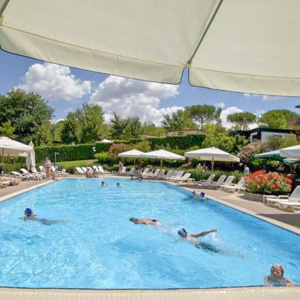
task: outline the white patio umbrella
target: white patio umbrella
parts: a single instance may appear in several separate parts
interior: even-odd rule
[[[214,167],[214,162],[216,161],[231,162],[239,162],[240,160],[239,158],[215,147],[211,147],[209,148],[200,149],[192,151],[191,151],[184,153],[184,156],[187,157],[192,158],[196,158],[200,160],[211,161],[212,163],[212,170]]]
[[[29,144],[30,147],[32,147],[32,151],[27,154],[26,159],[26,166],[28,171],[32,171],[32,167],[33,169],[36,165],[35,153],[34,149],[34,145],[32,141]]]
[[[144,152],[134,149],[132,150],[131,150],[118,154],[118,157],[130,158],[134,158],[134,164],[135,166],[135,162],[136,158],[141,158],[141,155],[145,153]]]
[[[141,157],[147,158],[160,159],[161,161],[161,167],[162,165],[163,160],[185,160],[185,157],[182,156],[165,150],[164,149],[160,149],[160,150],[153,151],[142,154]]]
[[[293,146],[281,149],[280,151],[280,155],[283,157],[293,158],[298,159],[300,159],[300,145],[295,145],[297,146]]]
[[[7,156],[24,156],[24,153],[28,153],[32,151],[33,149],[32,147],[21,143],[11,139],[7,137],[0,137],[0,154],[2,157]]]
[[[104,139],[99,142],[101,143],[113,143],[113,141],[106,139]]]
[[[164,83],[179,84],[185,67],[189,69],[189,81],[192,85],[216,89],[252,93],[288,96],[300,96],[300,20],[299,16],[300,0],[191,0],[187,1],[177,0],[144,1],[138,0],[90,0],[82,1],[66,0],[62,1],[56,0],[0,0],[0,45],[3,50],[17,54],[63,65],[121,76]]]

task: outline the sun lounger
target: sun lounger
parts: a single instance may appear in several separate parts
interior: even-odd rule
[[[84,174],[87,173],[88,169],[85,167],[81,167],[82,171],[83,169]]]
[[[171,170],[169,170],[166,175],[165,175],[163,179],[168,180],[173,176],[174,172],[178,172],[177,171]]]
[[[189,178],[191,177],[191,173],[185,173],[178,181],[180,182],[178,183],[191,182],[195,180],[193,178]]]
[[[157,179],[164,179],[164,178],[166,171],[165,169],[162,169],[159,174],[158,173]]]
[[[221,175],[218,179],[217,181],[213,181],[209,184],[208,185],[209,188],[219,188],[224,182],[227,176],[228,175]]]
[[[32,174],[28,172],[29,171],[23,168],[21,168],[20,171],[30,179],[34,179],[39,180],[39,176],[35,175],[37,174]]]
[[[83,175],[84,173],[84,171],[79,167],[75,167],[76,171],[75,174],[79,174]]]
[[[122,167],[121,172],[118,172],[119,175],[125,175],[126,173],[126,167]]]
[[[146,176],[149,171],[149,168],[145,168],[142,173],[142,176]]]
[[[223,185],[221,186],[223,190],[230,192],[233,192],[238,191],[236,192],[244,191],[246,189],[245,186],[245,181],[244,177],[242,177],[237,184],[231,185]]]
[[[17,178],[19,178],[23,180],[28,179],[30,178],[27,176],[27,175],[19,173],[20,172],[12,171],[11,174],[15,176]]]
[[[132,174],[133,176],[135,172],[135,168],[133,167],[128,171],[127,170],[126,175],[131,176]]]
[[[208,178],[207,180],[200,180],[197,182],[195,183],[201,186],[207,186],[212,183],[212,181],[215,176],[215,174],[211,174]]]
[[[284,207],[283,204],[290,202],[294,202],[298,203],[300,200],[300,185],[296,187],[290,196],[286,195],[272,196],[265,197],[264,202],[268,205],[276,205],[274,206],[281,204],[282,209]]]
[[[233,181],[235,177],[233,176],[228,176],[224,182],[225,183],[221,184],[220,189],[221,189],[225,186],[231,186],[232,185],[232,181]]]
[[[157,177],[160,172],[160,169],[157,169],[152,173],[148,175],[147,173],[147,178],[152,178],[153,179]]]
[[[47,174],[43,172],[38,172],[36,168],[37,167],[32,167],[32,172],[33,174],[37,174],[39,176],[43,179],[47,177]]]
[[[178,171],[178,172],[175,176],[171,176],[170,181],[176,181],[180,180],[184,173],[184,171]]]

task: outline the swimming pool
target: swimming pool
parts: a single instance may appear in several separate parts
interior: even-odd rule
[[[286,276],[298,284],[300,283],[300,236],[210,200],[200,201],[191,200],[189,192],[162,182],[133,181],[124,179],[106,178],[108,186],[101,188],[101,179],[68,179],[53,183],[0,203],[0,286],[43,288],[142,289],[192,288],[228,287],[262,285],[264,276],[269,273],[270,266],[276,262],[284,266]],[[225,251],[227,254],[206,252],[187,242],[180,240],[177,232],[182,226],[189,232],[194,233],[215,228],[219,230],[217,234],[204,237],[201,240]],[[35,222],[25,222],[19,219],[26,207],[31,207],[39,217],[51,219],[68,220],[71,222],[48,226]],[[151,217],[161,220],[165,225],[160,228],[134,224],[128,221],[130,217]],[[121,182],[121,187],[116,187],[116,182]]]

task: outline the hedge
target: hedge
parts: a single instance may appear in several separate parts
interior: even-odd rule
[[[35,148],[36,156],[36,161],[40,163],[44,161],[46,156],[50,158],[50,160],[54,161],[54,154],[55,152],[59,153],[56,157],[56,162],[63,161],[82,160],[89,159],[93,159],[94,155],[93,147],[97,147],[96,146],[95,144],[81,144],[77,145],[69,145],[54,147],[37,147]]]

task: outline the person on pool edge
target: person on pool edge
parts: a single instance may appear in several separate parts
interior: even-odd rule
[[[204,236],[210,233],[217,232],[217,229],[206,231],[196,234],[188,234],[186,230],[183,228],[181,228],[178,232],[179,236],[183,239],[193,244],[197,247],[207,251],[216,252],[214,253],[221,252],[221,251],[212,245],[205,243],[201,242],[196,238]]]
[[[131,220],[130,221],[136,224],[138,224],[154,226],[162,225],[162,223],[158,220],[149,218],[139,219],[133,217],[129,219]]]
[[[69,221],[61,220],[50,220],[43,218],[37,218],[35,214],[33,212],[31,208],[26,208],[24,212],[24,216],[25,215],[22,219],[25,221],[29,220],[32,221],[36,221],[41,223],[45,225],[51,225],[61,223],[66,223]]]

